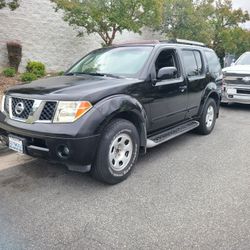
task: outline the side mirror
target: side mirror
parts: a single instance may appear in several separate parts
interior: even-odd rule
[[[175,67],[164,67],[160,69],[157,75],[157,79],[159,80],[170,79],[175,77],[177,73],[177,68]]]

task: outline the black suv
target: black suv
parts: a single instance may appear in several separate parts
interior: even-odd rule
[[[36,157],[41,157],[65,164],[71,170],[91,173],[93,177],[110,184],[115,184],[127,178],[136,162],[139,152],[145,153],[147,148],[151,148],[191,130],[195,129],[202,134],[207,135],[213,130],[220,106],[222,77],[219,61],[214,51],[199,43],[183,40],[169,42],[151,41],[139,43],[129,43],[96,50],[88,54],[69,69],[64,76],[54,77],[35,81],[30,84],[17,86],[7,91],[3,98],[0,116],[0,132],[2,141],[8,145],[10,149]]]

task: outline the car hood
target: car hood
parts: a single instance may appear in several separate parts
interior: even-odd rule
[[[137,79],[120,78],[122,79],[107,77],[101,77],[97,76],[85,75],[78,76],[74,75],[75,76],[63,76],[47,78],[34,81],[28,84],[22,84],[8,90],[7,94],[24,97],[28,97],[36,99],[57,100],[80,100],[85,99],[90,100],[103,98],[106,94],[106,96],[118,93],[123,93],[127,86],[141,81]]]
[[[223,71],[223,73],[228,73],[243,74],[250,74],[250,65],[235,65],[233,66],[224,68]]]

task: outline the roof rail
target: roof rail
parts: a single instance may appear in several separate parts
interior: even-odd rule
[[[169,40],[161,41],[162,42],[172,43],[185,44],[198,46],[207,47],[207,45],[203,43],[195,41],[188,40],[182,39],[173,39]]]
[[[120,45],[125,45],[136,44],[140,45],[138,44],[157,44],[161,42],[158,40],[130,40],[128,41],[120,42],[112,44],[115,46]]]

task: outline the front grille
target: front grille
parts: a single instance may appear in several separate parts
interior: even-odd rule
[[[53,120],[56,109],[57,103],[56,101],[46,101],[30,99],[19,98],[17,97],[12,97],[6,96],[5,102],[4,105],[5,112],[8,114],[11,119],[17,120],[22,122],[26,122],[29,117],[29,122],[33,123],[36,122],[52,122]]]
[[[247,81],[247,82],[243,80],[244,78],[249,77],[250,77],[250,75],[242,74],[236,74],[230,73],[232,74],[226,74],[225,77],[225,81],[227,84],[234,85],[250,85],[250,82]]]
[[[11,106],[12,110],[12,116],[16,118],[23,119],[28,119],[28,118],[32,112],[33,104],[34,104],[34,100],[24,99],[20,98],[12,97],[12,102]],[[20,113],[21,109],[19,109],[19,111],[16,109],[18,105],[23,106],[23,111],[21,112]]]
[[[56,104],[58,103],[49,101],[44,105],[44,107],[41,113],[39,120],[44,121],[51,121],[53,119],[56,107]]]
[[[237,93],[242,94],[246,94],[250,95],[250,90],[239,89],[238,88]]]

